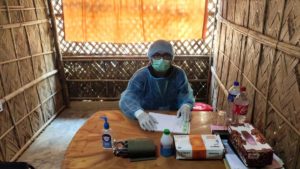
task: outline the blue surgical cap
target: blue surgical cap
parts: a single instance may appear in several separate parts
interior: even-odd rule
[[[172,45],[171,46],[170,42],[163,40],[158,40],[154,42],[153,42],[150,47],[148,51],[147,56],[151,59],[155,53],[170,53],[168,54],[172,55],[172,61],[174,58],[174,51]]]

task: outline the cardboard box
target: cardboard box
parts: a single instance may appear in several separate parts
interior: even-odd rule
[[[174,135],[175,146],[176,150],[176,159],[222,159],[224,155],[224,147],[222,143],[219,135],[213,135],[209,134],[207,135]]]
[[[229,140],[240,157],[246,166],[251,167],[261,167],[272,164],[273,158],[273,151],[269,144],[267,144],[263,135],[249,123],[244,123],[246,124],[241,124],[231,125],[229,128],[229,134],[230,132]]]

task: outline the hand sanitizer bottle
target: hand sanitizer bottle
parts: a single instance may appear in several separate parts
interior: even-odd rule
[[[101,117],[102,120],[103,118],[104,122],[102,136],[102,145],[104,149],[111,149],[112,147],[112,140],[111,131],[109,127],[108,118],[104,116],[105,117]]]
[[[173,155],[174,153],[174,146],[173,139],[172,137],[169,129],[164,129],[163,134],[160,141],[160,154],[165,157],[168,157]]]

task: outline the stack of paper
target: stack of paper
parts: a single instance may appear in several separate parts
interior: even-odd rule
[[[182,119],[176,117],[178,116],[174,115],[169,115],[157,113],[151,112],[148,114],[150,115],[156,119],[158,123],[156,128],[155,131],[162,131],[165,129],[169,129],[171,133],[184,134],[189,134],[190,132],[190,122],[183,122]]]
[[[226,153],[225,154],[225,158],[224,160],[225,166],[229,168],[230,169],[247,169],[247,168],[239,158],[234,152],[230,146],[228,142],[228,140],[222,140]]]

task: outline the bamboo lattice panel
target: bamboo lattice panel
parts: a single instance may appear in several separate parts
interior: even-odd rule
[[[118,99],[122,91],[126,89],[128,81],[135,72],[140,68],[147,65],[149,61],[147,57],[133,59],[122,57],[114,57],[109,59],[102,57],[97,57],[97,61],[95,58],[85,59],[85,61],[77,61],[73,59],[65,59],[64,64],[69,90],[70,97],[73,99]],[[175,64],[184,69],[191,84],[194,91],[194,94],[198,100],[206,101],[207,95],[207,83],[209,67],[209,57],[189,57],[187,60],[186,57],[175,57]]]
[[[150,44],[150,43],[119,44],[109,43],[85,42],[87,43],[71,42],[64,41],[64,25],[62,5],[62,0],[52,0],[56,18],[58,37],[60,44],[61,51],[64,56],[64,67],[68,84],[68,89],[71,99],[79,100],[86,99],[117,99],[120,97],[120,93],[127,87],[127,82],[136,70],[149,63],[145,57]],[[176,64],[182,67],[188,75],[188,78],[194,91],[194,94],[198,100],[207,101],[208,97],[209,83],[209,59],[207,56],[211,55],[212,49],[213,35],[215,23],[216,0],[209,0],[208,9],[209,12],[207,25],[206,40],[180,41],[171,41],[177,56],[186,57],[183,61],[178,61]],[[125,58],[120,60],[102,61],[99,58],[97,62],[95,62],[91,59],[87,59],[81,58],[77,61],[71,61],[65,58],[72,56],[74,60],[76,56],[95,56],[100,57],[112,56],[117,57],[123,57]],[[142,61],[138,61],[128,56],[133,56],[145,59]],[[191,56],[198,56],[198,59],[189,60]],[[201,58],[205,54],[205,59]]]
[[[61,50],[64,56],[89,55],[137,55],[146,54],[147,50],[149,47],[150,43],[137,43],[127,44],[121,43],[119,44],[109,43],[87,42],[83,43],[73,42],[69,42],[64,40],[64,25],[62,4],[62,0],[52,0],[53,4],[54,10],[56,17],[58,33],[60,45]],[[176,41],[172,42],[177,55],[202,55],[211,53],[213,33],[215,20],[214,15],[216,8],[216,0],[209,0],[208,10],[209,12],[207,27],[206,40],[181,41]]]
[[[212,96],[218,100],[214,103],[217,109],[225,109],[227,105],[226,100],[226,91],[222,92],[221,85],[228,89],[234,80],[240,81],[242,85],[247,87],[247,91],[250,102],[248,114],[248,118],[265,134],[268,141],[273,147],[276,154],[284,160],[286,168],[296,169],[300,168],[300,103],[300,45],[299,41],[300,35],[300,0],[220,0],[219,8],[217,34],[218,39],[216,43],[217,52],[214,59],[213,68],[216,69],[216,78],[221,80],[213,85],[216,90]]]

